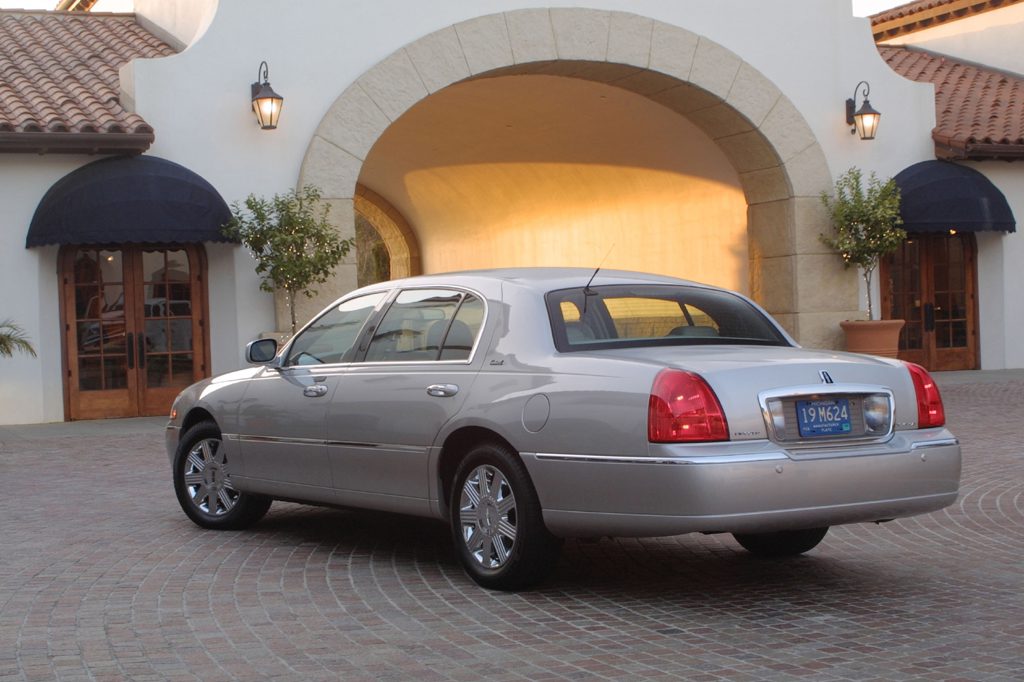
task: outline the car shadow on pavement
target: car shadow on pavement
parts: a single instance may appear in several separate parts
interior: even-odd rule
[[[709,600],[721,607],[796,600],[813,603],[819,599],[830,602],[845,594],[854,604],[861,593],[884,599],[887,593],[901,600],[920,588],[920,579],[894,556],[892,571],[876,560],[868,564],[840,540],[838,550],[830,547],[828,535],[820,546],[803,556],[779,559],[760,559],[741,549],[728,534],[709,536],[693,534],[659,538],[606,538],[591,540],[567,539],[556,569],[544,583],[521,595],[528,599],[571,596],[663,604],[673,602],[678,607],[706,607]],[[373,571],[379,579],[383,569],[396,583],[437,580],[440,587],[486,592],[464,574],[456,558],[448,527],[436,520],[385,513],[335,509],[276,503],[268,517],[244,533],[256,535],[272,545],[314,547],[313,561],[323,561],[329,571],[343,571],[350,577]]]

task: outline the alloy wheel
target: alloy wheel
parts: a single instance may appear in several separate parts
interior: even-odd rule
[[[498,569],[507,563],[515,545],[518,531],[517,524],[516,501],[510,485],[503,473],[492,465],[482,465],[475,468],[465,480],[461,492],[459,513],[462,539],[471,555],[483,568]]]
[[[240,494],[232,485],[229,471],[220,439],[206,438],[196,442],[190,450],[184,462],[184,486],[193,505],[205,514],[212,516],[220,516],[230,512],[238,500]]]

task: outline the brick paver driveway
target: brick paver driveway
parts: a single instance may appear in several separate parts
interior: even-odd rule
[[[532,593],[507,594],[483,591],[462,574],[443,526],[431,521],[276,504],[266,519],[248,532],[206,532],[192,525],[176,507],[158,420],[0,429],[0,680],[226,680],[281,679],[474,680],[605,679],[1024,680],[1024,449],[1022,438],[1024,379],[948,386],[944,390],[951,426],[964,442],[965,466],[961,500],[945,512],[889,524],[837,528],[806,557],[779,561],[753,560],[724,535],[569,543],[553,580]]]

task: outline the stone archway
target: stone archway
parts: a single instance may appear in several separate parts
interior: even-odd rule
[[[838,268],[838,258],[819,242],[818,235],[826,221],[818,196],[832,187],[825,155],[799,110],[773,83],[732,51],[685,29],[629,13],[579,9],[530,9],[480,17],[439,30],[391,54],[346,89],[325,115],[310,143],[301,169],[300,184],[316,183],[333,202],[347,204],[347,211],[335,211],[342,232],[352,231],[345,219],[358,199],[357,183],[363,162],[382,133],[414,104],[447,86],[465,80],[499,75],[543,73],[598,81],[642,95],[688,118],[712,138],[737,170],[747,203],[750,292],[804,345],[839,348],[838,321],[855,315],[858,308],[856,274]],[[344,276],[336,284],[345,287]]]
[[[354,210],[368,219],[379,233],[390,258],[392,280],[422,274],[420,254],[417,237],[402,214],[383,198],[365,186],[357,185],[354,198]]]

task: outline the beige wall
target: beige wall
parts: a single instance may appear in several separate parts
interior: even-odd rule
[[[522,75],[482,79],[453,85],[420,102],[387,129],[370,153],[360,175],[360,183],[382,196],[406,218],[419,239],[424,273],[478,268],[535,265],[603,266],[664,273],[748,292],[746,202],[737,174],[718,146],[686,118],[636,93],[585,80],[541,75]]]

